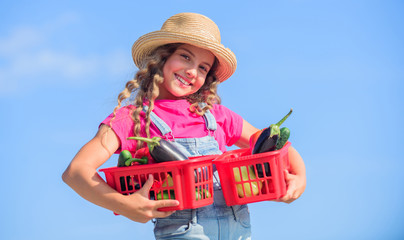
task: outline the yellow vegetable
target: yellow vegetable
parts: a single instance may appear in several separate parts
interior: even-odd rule
[[[233,168],[234,177],[236,182],[245,181],[250,181],[252,182],[247,182],[243,184],[236,184],[236,186],[239,197],[243,198],[244,196],[243,185],[244,187],[245,193],[247,197],[251,197],[253,195],[258,195],[262,187],[262,182],[260,181],[251,181],[257,179],[254,170],[252,166],[248,167],[249,174],[248,174],[246,166],[241,166],[240,168],[236,167],[237,168]],[[241,169],[242,179],[241,181],[240,173]]]
[[[167,199],[175,199],[175,196],[174,189],[170,189],[169,191],[170,193],[170,197],[167,190],[164,190],[162,194],[162,192],[158,192],[156,196],[157,201],[158,200]],[[172,187],[173,185],[173,180],[171,176],[172,175],[167,174],[166,178],[161,186],[162,188],[169,186],[167,187]]]
[[[162,185],[162,187],[167,187],[167,183],[169,187],[172,187],[173,185],[173,180],[172,178],[168,173],[167,176],[165,180]]]

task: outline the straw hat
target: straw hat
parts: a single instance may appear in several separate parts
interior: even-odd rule
[[[236,71],[237,61],[235,55],[230,49],[224,47],[221,43],[220,31],[216,24],[210,19],[204,15],[193,13],[180,13],[168,18],[161,28],[161,30],[148,33],[140,37],[132,46],[132,55],[134,62],[138,68],[144,67],[144,58],[159,46],[171,43],[187,43],[211,51],[216,57],[219,63],[216,73],[218,80],[222,82],[230,77]]]

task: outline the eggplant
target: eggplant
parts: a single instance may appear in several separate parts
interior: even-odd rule
[[[161,137],[146,138],[142,137],[130,137],[126,139],[128,139],[142,141],[146,143],[149,149],[150,154],[156,163],[171,161],[181,161],[186,160],[189,158],[184,154],[171,142],[161,138]]]
[[[277,142],[280,136],[280,127],[283,122],[290,116],[293,110],[291,108],[289,112],[289,113],[281,119],[278,123],[274,124],[271,124],[268,128],[264,129],[260,135],[255,143],[254,147],[252,151],[252,154],[254,154],[272,151],[276,149]]]
[[[262,133],[258,139],[256,144],[252,152],[254,154],[267,152],[276,150],[275,149],[278,141],[278,135],[272,135],[274,136],[270,137],[270,132],[271,128],[270,127],[266,129],[262,132]]]
[[[274,124],[272,124],[267,128],[262,131],[254,145],[252,152],[252,154],[255,154],[267,152],[276,150],[277,145],[279,146],[278,142],[280,139],[281,132],[280,129],[281,124],[290,116],[293,110],[294,109],[290,109],[289,113],[282,118],[278,123]],[[257,169],[258,177],[264,177],[263,173],[262,164],[258,164],[256,165]],[[267,163],[264,163],[265,172],[266,176],[271,176],[271,173],[269,163],[265,162]]]

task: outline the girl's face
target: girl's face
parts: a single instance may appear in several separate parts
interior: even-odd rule
[[[192,45],[184,44],[179,46],[173,54],[167,59],[163,69],[164,81],[160,86],[160,93],[157,99],[178,99],[197,92],[204,84],[208,73],[213,65],[215,58],[213,54],[209,51]]]

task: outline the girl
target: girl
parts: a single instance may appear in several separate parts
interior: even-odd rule
[[[156,239],[251,239],[249,212],[246,205],[227,207],[225,202],[215,170],[214,187],[214,204],[201,208],[167,212],[157,211],[160,207],[176,206],[180,203],[176,200],[148,200],[148,193],[154,180],[151,174],[142,189],[131,195],[123,195],[110,188],[97,173],[97,169],[114,154],[126,149],[133,152],[144,146],[142,142],[126,139],[131,136],[153,137],[158,136],[171,140],[186,156],[220,154],[226,151],[225,146],[235,145],[242,148],[249,147],[249,137],[258,130],[233,112],[220,104],[220,99],[216,92],[218,84],[229,78],[236,70],[236,59],[234,54],[220,43],[220,32],[215,23],[203,15],[192,13],[181,13],[171,17],[165,22],[160,30],[143,35],[135,42],[132,48],[133,59],[139,70],[134,79],[128,82],[125,89],[118,95],[118,104],[111,115],[102,122],[95,137],[86,144],[75,156],[63,175],[63,180],[79,194],[88,201],[115,212],[137,222],[145,223],[156,218],[154,231]],[[287,193],[280,201],[290,203],[296,199],[303,193],[306,184],[305,167],[301,156],[291,146],[289,153],[291,172],[285,172],[288,185]]]

